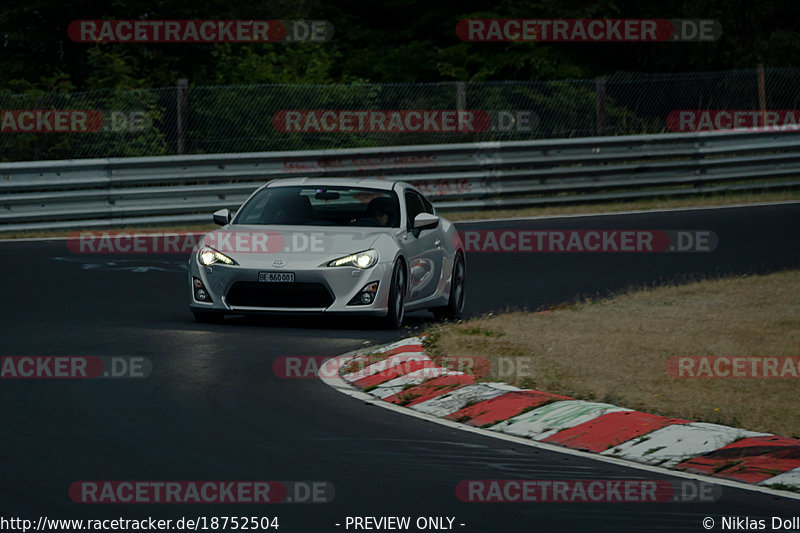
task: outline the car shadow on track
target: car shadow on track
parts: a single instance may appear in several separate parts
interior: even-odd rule
[[[255,327],[329,330],[351,331],[355,330],[368,331],[393,331],[386,329],[380,319],[368,317],[326,316],[264,315],[232,315],[226,317],[222,323],[216,324],[203,324],[191,321],[199,329],[226,327]],[[421,333],[425,329],[437,323],[431,313],[421,311],[406,315],[403,328],[396,331],[404,335]]]

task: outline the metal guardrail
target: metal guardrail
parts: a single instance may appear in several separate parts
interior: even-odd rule
[[[623,136],[485,143],[427,145],[333,150],[26,162],[0,164],[0,231],[89,228],[102,226],[200,222],[210,220],[210,211],[225,207],[236,209],[257,186],[271,179],[300,176],[361,176],[404,180],[417,185],[441,210],[531,206],[560,203],[690,195],[726,191],[781,189],[800,187],[800,131],[728,131],[681,134]]]

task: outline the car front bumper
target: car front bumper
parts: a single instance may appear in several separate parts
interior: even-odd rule
[[[245,266],[216,264],[209,266],[199,264],[194,254],[189,261],[190,310],[197,312],[208,311],[234,313],[344,313],[385,316],[388,310],[388,298],[392,272],[390,263],[379,263],[369,269],[360,269],[352,267],[327,267],[312,263],[296,263],[279,269],[252,265]],[[375,298],[370,305],[347,305],[366,285],[375,281],[379,283]],[[295,276],[294,283],[258,282],[259,272],[292,272]],[[211,303],[200,301],[195,297],[194,277],[201,281],[211,299]]]

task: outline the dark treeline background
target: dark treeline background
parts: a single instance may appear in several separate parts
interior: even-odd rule
[[[623,71],[670,73],[750,68],[761,62],[767,67],[797,66],[800,55],[800,2],[793,0],[675,0],[653,3],[636,0],[601,0],[585,2],[503,0],[495,3],[471,0],[352,0],[330,3],[313,0],[259,0],[239,3],[225,0],[13,0],[0,6],[0,93],[23,93],[31,90],[69,92],[97,89],[120,89],[174,86],[178,78],[187,78],[195,86],[282,83],[314,84],[337,83],[521,80],[530,81],[593,77]],[[687,18],[717,19],[723,26],[723,36],[713,43],[466,43],[456,38],[455,24],[463,18]],[[325,19],[334,23],[335,37],[324,43],[197,44],[88,44],[71,42],[66,29],[73,19]]]

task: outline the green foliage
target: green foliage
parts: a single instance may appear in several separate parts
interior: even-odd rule
[[[422,2],[410,0],[323,2],[316,0],[258,0],[240,5],[225,1],[143,0],[30,0],[8,2],[0,12],[0,109],[98,109],[104,111],[146,111],[150,127],[141,131],[106,131],[82,135],[18,133],[0,136],[0,160],[165,154],[176,152],[175,100],[177,79],[186,78],[190,84],[188,142],[189,153],[261,150],[351,147],[415,143],[458,142],[596,135],[596,76],[610,76],[618,86],[605,100],[605,133],[660,133],[671,109],[709,107],[724,101],[730,108],[745,109],[758,105],[751,70],[761,61],[767,68],[768,99],[786,110],[800,107],[794,76],[768,67],[792,67],[800,63],[796,22],[800,17],[800,3],[775,0],[666,0],[657,6],[632,0],[591,0],[567,5],[559,0],[501,0],[490,7],[473,0]],[[537,126],[525,134],[496,132],[451,135],[421,134],[412,138],[386,134],[279,133],[270,125],[273,114],[282,109],[453,109],[456,105],[456,82],[466,82],[467,109],[535,109]],[[534,18],[716,18],[724,28],[722,37],[713,43],[473,43],[458,40],[455,25],[464,18]],[[331,21],[336,31],[331,41],[320,43],[73,43],[66,33],[71,21],[82,19],[314,19]],[[698,82],[684,80],[681,94],[665,78],[661,104],[647,107],[657,84],[643,87],[632,77],[628,88],[622,71],[671,73],[743,69],[741,77]]]
[[[765,0],[754,4],[745,0],[668,0],[656,6],[632,0],[598,0],[569,5],[553,0],[502,0],[488,10],[477,2],[392,0],[384,3],[358,0],[326,5],[318,1],[262,0],[239,6],[220,0],[202,2],[119,0],[110,3],[97,0],[29,0],[9,3],[0,13],[2,78],[0,87],[18,94],[25,84],[44,90],[66,90],[67,85],[80,90],[172,86],[182,76],[197,85],[272,83],[433,82],[437,81],[546,80],[593,77],[626,70],[660,72],[751,68],[758,62],[777,67],[798,65],[800,51],[796,45],[799,35],[794,22],[800,18],[800,3]],[[463,18],[559,18],[715,18],[723,27],[723,37],[714,43],[471,43],[458,40],[454,25]],[[331,20],[336,31],[332,40],[324,43],[149,44],[129,43],[80,44],[70,40],[66,30],[71,20],[86,19],[243,19],[251,18],[284,19],[309,18]]]

